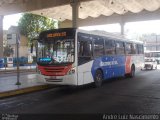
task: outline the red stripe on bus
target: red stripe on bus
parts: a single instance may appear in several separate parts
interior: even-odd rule
[[[125,69],[125,73],[130,73],[131,71],[131,66],[130,68],[131,60],[131,56],[126,56]]]
[[[42,75],[51,76],[63,76],[67,74],[68,72],[72,67],[72,65],[62,66],[42,66],[38,65],[38,69],[39,69]]]

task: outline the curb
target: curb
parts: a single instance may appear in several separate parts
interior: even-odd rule
[[[52,88],[54,88],[49,86],[50,85],[37,85],[39,86],[34,86],[25,88],[21,88],[19,89],[13,90],[2,92],[0,92],[0,98],[3,98],[17,95],[29,93],[33,92],[47,89]]]

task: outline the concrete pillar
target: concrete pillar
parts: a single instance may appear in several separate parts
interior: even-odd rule
[[[0,58],[3,58],[3,17],[4,16],[0,15]]]
[[[124,35],[124,28],[125,22],[121,22],[120,24],[121,28],[121,35]]]
[[[72,9],[72,26],[73,28],[77,28],[78,26],[78,19],[79,13],[78,8],[79,10],[79,4],[78,0],[71,0],[70,5],[71,3]]]
[[[72,28],[72,21],[70,20],[64,20],[66,21],[59,22],[58,28]]]

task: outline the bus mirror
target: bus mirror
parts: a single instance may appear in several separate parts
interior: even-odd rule
[[[29,52],[33,53],[33,42],[31,45],[31,50],[30,48],[31,51]]]

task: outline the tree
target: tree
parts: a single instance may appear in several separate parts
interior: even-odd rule
[[[4,47],[4,53],[3,53],[5,57],[10,57],[12,55],[13,57],[14,52],[13,48],[10,47],[12,46],[8,46]]]
[[[29,13],[25,13],[20,19],[18,23],[19,28],[20,32],[20,34],[21,34],[27,37],[29,41],[28,41],[29,43],[32,42],[31,40],[38,37],[39,33],[42,31],[55,28],[55,21],[54,23],[53,19],[50,19],[43,16],[33,14]]]

